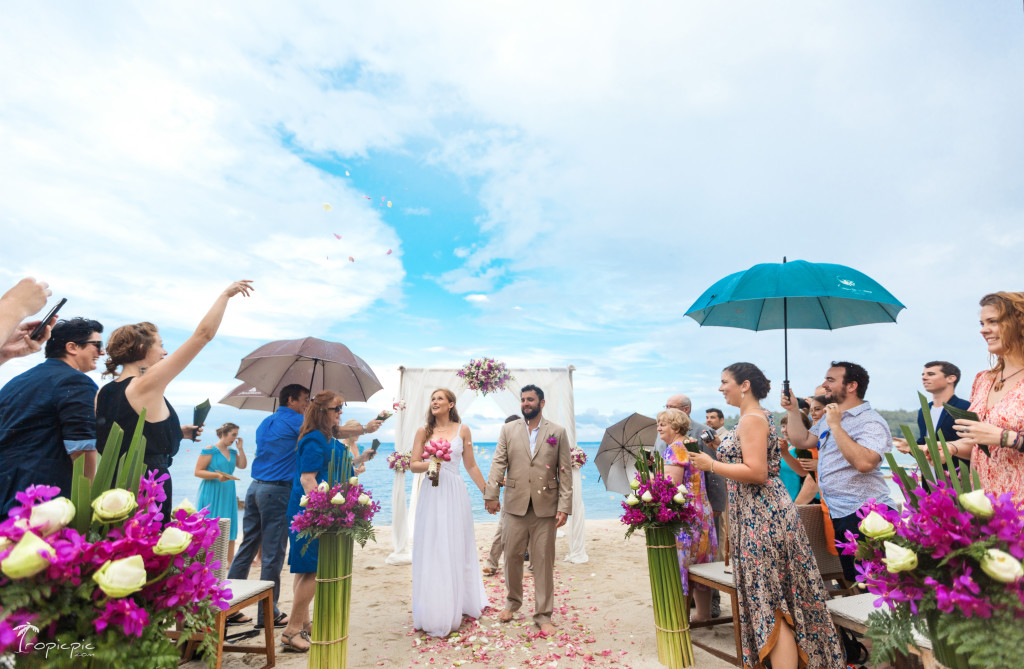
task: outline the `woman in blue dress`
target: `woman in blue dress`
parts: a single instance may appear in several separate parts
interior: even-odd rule
[[[195,476],[202,479],[199,489],[198,509],[210,508],[209,518],[229,518],[231,522],[227,563],[230,564],[234,556],[238,522],[238,504],[235,482],[239,479],[233,475],[236,468],[244,470],[247,466],[247,458],[244,452],[242,439],[238,436],[239,426],[232,423],[226,423],[216,430],[217,442],[212,446],[203,448],[196,463]],[[231,448],[234,443],[238,450]]]
[[[301,498],[323,481],[328,481],[333,455],[335,467],[334,482],[344,481],[353,476],[355,468],[375,455],[375,451],[369,449],[357,458],[353,458],[347,446],[335,437],[343,408],[344,399],[341,394],[327,390],[317,393],[306,409],[297,447],[297,469],[287,513],[289,520],[301,512]],[[299,539],[297,533],[289,529],[289,569],[294,576],[293,589],[293,603],[287,626],[282,631],[282,643],[286,651],[306,652],[309,648],[310,606],[314,596],[318,553],[318,540]]]

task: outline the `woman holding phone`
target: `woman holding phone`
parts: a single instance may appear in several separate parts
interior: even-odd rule
[[[197,509],[209,508],[209,518],[227,518],[231,521],[229,538],[228,563],[233,561],[237,536],[238,514],[238,502],[235,483],[238,479],[233,474],[236,468],[245,469],[247,465],[247,458],[243,448],[243,439],[238,437],[239,426],[232,423],[225,423],[215,431],[219,440],[213,445],[203,448],[196,464],[194,475],[202,480],[199,489]],[[231,446],[237,446],[237,450]]]
[[[217,298],[192,335],[176,350],[168,355],[156,325],[146,322],[119,327],[111,334],[106,348],[108,355],[105,375],[115,375],[114,381],[102,387],[96,396],[97,448],[101,454],[113,425],[118,424],[125,433],[120,452],[125,453],[130,445],[141,411],[147,411],[142,435],[146,438],[145,467],[168,477],[163,486],[166,497],[162,509],[164,523],[168,522],[173,508],[169,467],[180,446],[181,439],[198,437],[202,428],[190,425],[182,426],[174,409],[164,396],[167,387],[195,358],[217,333],[229,300],[239,294],[247,297],[253,289],[249,279],[231,283]]]

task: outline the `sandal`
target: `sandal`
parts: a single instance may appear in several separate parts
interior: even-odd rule
[[[283,628],[287,626],[288,622],[288,616],[284,612],[280,612],[274,619],[274,628]],[[255,626],[255,629],[263,629],[263,625],[257,623]]]
[[[297,646],[295,643],[295,637],[299,637],[299,639],[304,639],[304,635],[301,631],[293,634],[282,634],[281,644],[284,652],[291,652],[304,653],[308,652],[310,647],[308,641],[306,647]]]
[[[233,625],[241,625],[254,622],[252,618],[247,616],[240,611],[232,614],[225,619],[226,625],[230,626]]]

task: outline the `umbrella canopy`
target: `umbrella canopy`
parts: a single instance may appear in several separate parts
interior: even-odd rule
[[[247,383],[242,383],[220,399],[219,403],[242,409],[265,411],[272,412],[276,411],[278,403],[278,396],[269,396]]]
[[[871,323],[896,322],[897,313],[906,307],[877,282],[859,271],[837,264],[813,263],[801,260],[789,262],[784,258],[782,263],[763,263],[721,279],[705,291],[685,313],[703,326],[722,326],[753,330],[784,329],[785,369],[784,392],[788,392],[788,328],[811,329],[833,329]]]
[[[624,494],[630,494],[629,481],[634,477],[636,457],[641,447],[652,447],[658,438],[655,419],[635,413],[606,429],[594,461],[598,469],[608,491]]]
[[[278,395],[283,387],[293,383],[308,387],[312,395],[324,389],[340,392],[347,401],[364,401],[381,389],[382,385],[368,364],[343,344],[308,337],[303,339],[275,341],[260,347],[242,359],[236,378],[272,397]]]

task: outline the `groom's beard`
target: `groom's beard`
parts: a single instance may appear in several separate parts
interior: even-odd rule
[[[540,414],[540,408],[533,410],[523,409],[522,411],[524,419],[531,420],[535,417]]]

